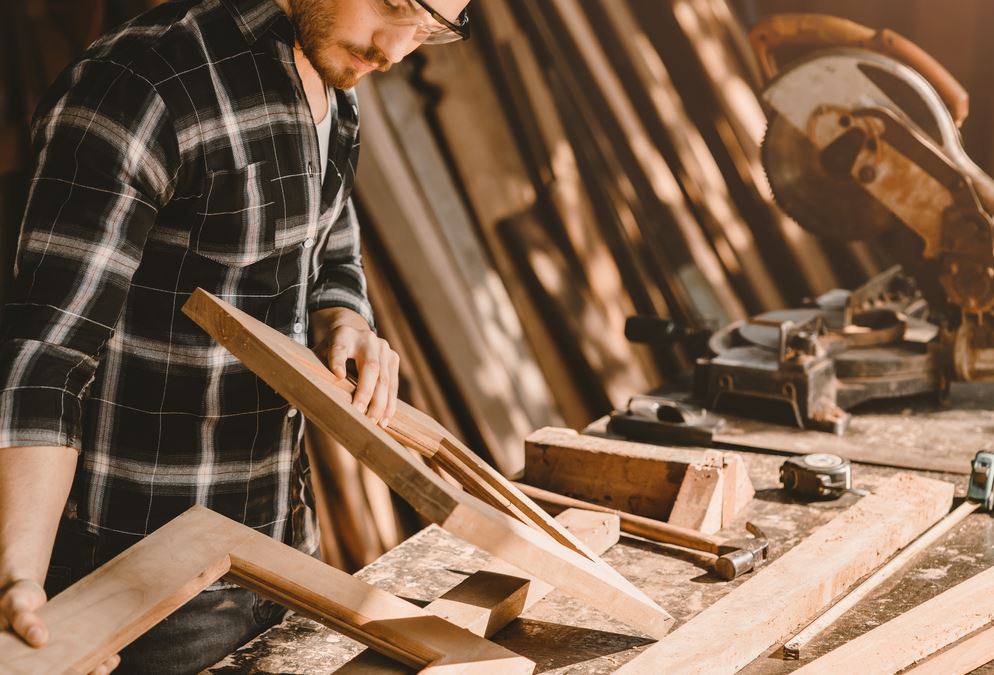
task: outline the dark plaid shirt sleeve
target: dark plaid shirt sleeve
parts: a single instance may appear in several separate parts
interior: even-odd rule
[[[133,276],[141,260],[144,243],[161,207],[168,201],[179,162],[176,138],[166,107],[151,83],[123,66],[108,60],[84,60],[63,75],[72,85],[52,88],[61,94],[42,103],[33,124],[33,142],[36,165],[23,222],[17,261],[15,286],[5,310],[5,331],[0,349],[0,446],[53,445],[80,448],[82,405],[87,388],[93,380],[103,348],[119,318]]]
[[[359,240],[348,233],[358,231],[358,222],[352,198],[350,197],[330,232],[327,244],[323,250],[320,267],[315,286],[309,295],[308,304],[309,312],[330,307],[345,307],[358,313],[374,328],[374,319],[371,306],[368,300],[366,283],[359,246]]]

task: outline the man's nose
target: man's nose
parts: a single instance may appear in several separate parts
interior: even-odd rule
[[[391,64],[396,64],[417,48],[418,44],[414,38],[418,26],[387,26],[376,32],[373,37],[373,45],[378,48]]]

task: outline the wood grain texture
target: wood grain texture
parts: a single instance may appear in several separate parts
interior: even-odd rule
[[[473,673],[532,673],[534,663],[414,605],[250,529],[248,535],[230,552],[231,568],[226,578],[287,607],[302,615],[324,624],[426,674]]]
[[[810,675],[856,672],[868,675],[889,675],[905,668],[994,621],[994,569],[988,569],[913,609],[864,634],[794,672]],[[945,670],[943,674],[948,675],[955,671]]]
[[[994,627],[988,628],[961,642],[953,645],[941,653],[906,671],[906,675],[964,675],[994,660]]]
[[[183,514],[50,600],[38,613],[52,636],[44,649],[32,649],[8,631],[0,632],[0,662],[4,673],[31,675],[39,673],[87,673],[152,627],[227,572],[230,565],[228,552],[246,537],[247,531],[229,528],[227,520],[204,509],[194,509]]]
[[[377,649],[403,663],[436,674],[533,673],[534,663],[393,595],[372,586],[246,526],[204,508],[195,506],[65,591],[39,610],[52,635],[47,646],[33,650],[8,631],[0,635],[0,650],[4,673],[86,673],[135,639],[222,576]]]
[[[711,534],[721,529],[724,503],[725,477],[721,465],[695,464],[688,467],[668,520],[670,524]]]
[[[700,451],[659,446],[584,435],[569,429],[545,428],[534,432],[525,441],[526,464],[524,482],[537,487],[634,514],[661,520],[668,519],[689,465],[702,462],[705,454]]]
[[[674,619],[630,583],[620,583],[617,573],[608,573],[606,563],[591,560],[555,542],[548,534],[535,529],[442,481],[385,431],[356,410],[331,373],[309,349],[198,288],[182,310],[304,414],[309,421],[337,438],[355,457],[367,465],[425,517],[437,523],[450,532],[592,604],[656,638],[667,633]]]
[[[876,491],[816,531],[795,547],[760,570],[751,578],[658,643],[651,646],[617,672],[624,675],[656,675],[662,673],[711,675],[736,672],[809,621],[848,588],[949,512],[953,491],[953,484],[905,474],[897,474]]]

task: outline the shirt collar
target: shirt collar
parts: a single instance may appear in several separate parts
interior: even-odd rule
[[[220,0],[232,16],[248,44],[252,45],[272,29],[278,38],[293,45],[294,37],[292,25],[288,17],[273,0]]]

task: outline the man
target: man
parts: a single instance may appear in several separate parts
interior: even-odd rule
[[[358,108],[352,88],[368,72],[387,69],[421,45],[468,37],[464,0],[258,0],[181,0],[160,6],[103,37],[57,80],[36,113],[33,129],[37,165],[22,226],[15,283],[0,342],[0,628],[10,627],[32,646],[44,645],[49,635],[35,611],[51,596],[196,503],[204,505],[311,554],[317,549],[305,456],[300,452],[301,416],[179,311],[191,292],[201,286],[303,343],[310,337],[334,374],[345,376],[346,360],[354,359],[359,373],[354,405],[384,427],[396,410],[398,356],[373,332],[350,193],[358,157]],[[212,664],[283,617],[282,611],[248,592],[218,584],[121,652],[122,671],[195,672]],[[107,673],[119,664],[115,656],[95,672]]]

